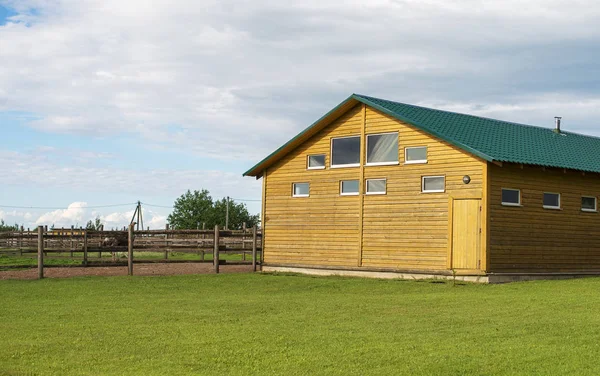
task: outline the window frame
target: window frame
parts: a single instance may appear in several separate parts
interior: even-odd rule
[[[542,206],[544,209],[557,210],[561,210],[561,194],[556,192],[543,192],[542,199]],[[556,206],[544,205],[543,201],[544,195],[546,195],[547,194],[558,195],[558,206]]]
[[[445,179],[445,175],[429,175],[425,176],[421,176],[421,193],[444,193],[446,192],[445,187],[446,189]],[[442,190],[425,190],[425,179],[428,178],[443,178],[444,180],[444,189]]]
[[[581,204],[581,211],[583,212],[587,212],[596,213],[597,211],[597,197],[595,196],[581,196],[582,200],[584,198],[589,198],[594,199],[594,209],[583,208],[583,201]]]
[[[295,198],[301,198],[310,197],[310,183],[308,182],[299,182],[295,183],[292,183],[292,197]],[[295,189],[297,184],[307,184],[309,193],[307,194],[296,194],[296,189]]]
[[[360,180],[358,179],[350,179],[348,180],[340,180],[340,196],[358,196],[360,193]],[[350,192],[344,193],[343,190],[343,183],[345,182],[349,182],[351,181],[355,181],[358,183],[358,187],[356,192]]]
[[[387,193],[387,178],[371,178],[369,179],[365,179],[365,194],[368,195],[386,195]],[[381,181],[382,179],[385,183],[385,187],[384,191],[371,192],[370,193],[368,189],[369,185],[368,182],[371,181]]]
[[[377,166],[394,165],[398,165],[400,157],[399,156],[399,148],[400,150],[399,141],[399,131],[393,132],[387,132],[381,133],[365,134],[365,166]],[[368,144],[370,136],[376,136],[389,135],[391,134],[395,134],[397,143],[397,161],[379,162],[368,162]]]
[[[309,154],[311,155],[307,155],[307,170],[319,170],[326,169],[326,154]],[[310,157],[314,157],[317,156],[323,156],[324,161],[324,165],[322,166],[311,167],[310,164]]]
[[[404,164],[427,164],[428,162],[428,155],[426,159],[422,160],[418,160],[408,161],[407,155],[409,149],[416,149],[425,148],[426,150],[426,154],[428,154],[428,146],[416,146],[412,147],[405,147]]]
[[[502,206],[506,206],[521,207],[522,205],[521,189],[507,188],[501,188],[501,204]],[[504,190],[517,191],[518,193],[518,203],[504,202],[502,199],[502,191]]]
[[[362,142],[361,135],[351,135],[353,136],[331,137],[330,142],[330,168],[337,168],[356,167],[360,167],[361,163],[360,148],[360,143]],[[344,139],[347,138],[358,138],[359,140],[359,163],[343,164],[336,165],[332,162],[334,161],[333,156],[333,141],[337,139]]]

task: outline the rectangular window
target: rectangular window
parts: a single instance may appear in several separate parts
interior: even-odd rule
[[[558,193],[551,193],[545,192],[543,195],[543,208],[550,209],[560,209],[560,194]]]
[[[516,189],[510,189],[502,188],[502,192],[501,197],[502,205],[509,206],[520,206],[521,202],[520,201],[520,190]]]
[[[427,163],[427,147],[411,147],[409,148],[405,148],[405,164]]]
[[[591,212],[596,212],[597,210],[597,201],[596,197],[587,196],[583,196],[581,199],[581,209],[582,211]]]
[[[340,184],[340,195],[358,195],[359,193],[359,180],[348,180],[346,181],[341,181]]]
[[[441,193],[445,192],[445,176],[422,176],[422,193]]]
[[[353,137],[336,138],[332,138],[331,143],[331,167],[354,167],[360,165],[360,136],[351,136]]]
[[[293,183],[293,189],[292,196],[295,197],[309,197],[309,183]]]
[[[398,132],[392,133],[367,135],[367,148],[366,165],[373,165],[398,164]]]
[[[325,155],[309,155],[308,157],[307,168],[310,169],[325,169]]]
[[[386,179],[367,179],[366,182],[366,194],[386,194]]]

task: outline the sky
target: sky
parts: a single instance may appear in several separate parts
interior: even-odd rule
[[[422,0],[318,1],[284,2],[277,0],[232,1],[176,0],[0,0],[0,219],[28,227],[81,225],[99,215],[109,228],[123,226],[131,219],[136,201],[142,201],[147,225],[156,229],[164,226],[174,200],[187,190],[207,189],[215,199],[228,196],[245,202],[252,213],[260,212],[261,182],[241,174],[353,93],[552,128],[555,116],[562,116],[565,130],[600,136],[600,4],[593,1],[517,0]]]

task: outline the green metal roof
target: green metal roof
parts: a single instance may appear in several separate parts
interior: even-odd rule
[[[558,134],[551,128],[539,127],[422,107],[355,94],[342,103],[342,105],[353,99],[409,124],[487,161],[505,162],[571,169],[592,172],[600,172],[600,138],[562,131]],[[248,175],[262,165],[267,163],[270,158],[276,155],[272,154],[243,175]],[[303,132],[319,126],[320,120]],[[291,141],[277,150],[282,151]]]

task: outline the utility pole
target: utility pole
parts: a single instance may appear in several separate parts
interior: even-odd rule
[[[136,225],[137,223],[137,231],[140,231],[140,225],[141,227],[142,231],[144,227],[143,224],[143,217],[142,210],[141,201],[138,201],[137,205],[132,218],[130,225]]]
[[[227,196],[226,213],[226,217],[225,230],[228,230],[229,228],[229,208],[230,198],[231,197]]]

